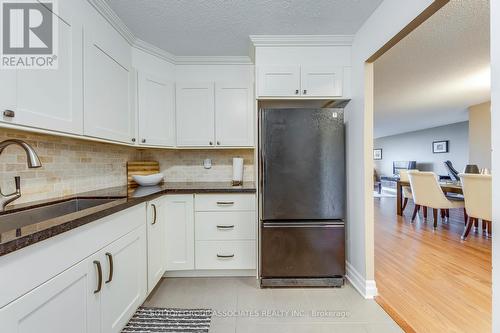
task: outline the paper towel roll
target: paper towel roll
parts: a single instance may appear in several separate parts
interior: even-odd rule
[[[233,186],[242,185],[243,183],[243,170],[244,162],[243,158],[235,157],[237,158],[233,158],[233,171],[232,182]]]

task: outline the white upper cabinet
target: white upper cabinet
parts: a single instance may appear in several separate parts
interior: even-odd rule
[[[12,123],[16,123],[14,115],[16,108],[16,97],[17,93],[16,89],[17,81],[17,75],[15,70],[0,70],[0,76],[1,74],[0,83],[0,121],[5,122]]]
[[[253,146],[254,143],[253,90],[249,85],[230,84],[216,83],[215,104],[215,114],[216,124],[215,128],[216,136],[216,146],[236,146],[240,147]]]
[[[167,146],[175,146],[175,89],[173,83],[163,78],[143,72],[139,72],[138,77],[138,143],[142,145]]]
[[[338,97],[342,96],[343,68],[339,67],[323,66],[301,66],[301,96],[312,96],[319,97],[323,96],[330,97]]]
[[[258,67],[258,89],[259,97],[299,97],[303,98],[312,97],[324,97],[326,98],[343,96],[343,79],[344,67],[316,65],[290,66],[279,66],[265,65]]]
[[[131,143],[135,132],[134,122],[135,114],[133,99],[135,95],[134,86],[134,76],[131,66],[131,49],[128,43],[97,13],[91,13],[89,19],[84,28],[84,135],[116,141]]]
[[[11,78],[2,78],[2,105],[2,109],[10,109],[16,113],[13,117],[3,117],[3,121],[7,121],[19,125],[74,134],[83,134],[82,69],[82,23],[79,17],[79,1],[62,1],[59,5],[58,15],[53,15],[54,20],[57,20],[58,34],[58,46],[57,50],[58,64],[58,69],[25,69],[2,71]],[[4,95],[12,96],[13,88],[18,94],[14,103],[12,97],[4,100]],[[18,73],[16,82],[11,81],[14,73]],[[7,87],[5,91],[4,83]]]
[[[300,66],[262,66],[258,68],[258,79],[257,77],[258,92],[259,96],[265,97],[280,96],[298,96],[300,93]]]
[[[177,135],[177,146],[214,146],[214,127],[215,123],[214,110],[214,83],[176,83],[176,113]]]

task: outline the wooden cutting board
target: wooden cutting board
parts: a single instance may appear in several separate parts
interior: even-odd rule
[[[156,161],[132,161],[127,163],[127,183],[129,187],[135,187],[139,185],[132,179],[132,175],[146,175],[155,174],[160,172],[159,163]]]

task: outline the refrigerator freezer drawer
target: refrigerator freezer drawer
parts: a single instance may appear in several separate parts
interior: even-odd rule
[[[320,278],[345,276],[345,231],[343,223],[280,223],[264,223],[262,227],[261,242],[261,278]]]

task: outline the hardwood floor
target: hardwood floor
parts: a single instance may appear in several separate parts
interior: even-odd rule
[[[491,332],[491,240],[479,233],[471,232],[467,240],[461,242],[460,237],[464,227],[464,220],[461,210],[450,210],[450,221],[443,223],[440,218],[437,230],[433,231],[432,213],[427,215],[431,218],[426,222],[418,217],[412,225],[410,222],[413,205],[409,203],[402,218],[397,216],[395,198],[375,198],[375,274],[379,295],[376,300],[406,332],[461,332],[474,333]]]

